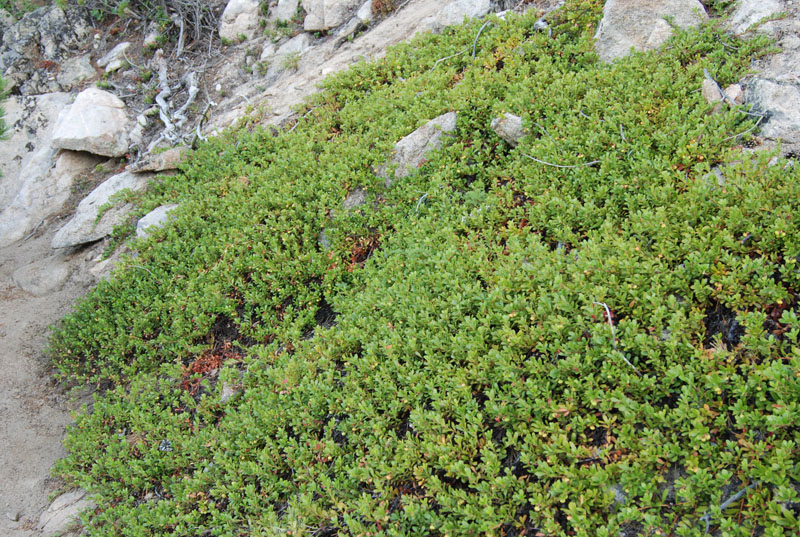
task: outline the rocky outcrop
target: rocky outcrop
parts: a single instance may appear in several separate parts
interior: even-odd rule
[[[129,204],[116,205],[104,212],[98,220],[101,208],[112,202],[112,196],[125,190],[138,191],[144,189],[152,176],[151,174],[136,174],[126,171],[108,179],[89,194],[78,206],[74,216],[54,236],[51,243],[52,249],[65,248],[95,241],[110,235],[114,227],[122,223],[133,207]]]
[[[279,0],[274,10],[270,12],[270,16],[273,20],[280,21],[290,21],[297,13],[300,2],[299,0]]]
[[[59,113],[69,106],[71,98],[68,93],[54,93],[36,96],[12,96],[2,104],[6,112],[5,121],[9,127],[8,138],[0,144],[0,212],[9,206],[28,178],[42,176],[52,168],[57,150],[50,146],[52,135]]]
[[[730,27],[735,33],[740,34],[746,32],[750,26],[769,16],[782,11],[784,7],[782,0],[738,0],[729,22]]]
[[[518,116],[509,113],[505,113],[503,117],[493,119],[491,123],[491,127],[497,135],[513,147],[517,146],[520,140],[525,134],[523,128],[522,118]]]
[[[258,0],[230,0],[223,12],[220,22],[219,34],[221,38],[232,41],[236,41],[242,36],[249,39],[255,35],[259,28],[259,16],[260,8]]]
[[[97,74],[91,62],[89,53],[85,55],[74,57],[67,60],[61,64],[56,80],[63,89],[68,90],[84,82],[96,77]]]
[[[491,0],[456,0],[446,5],[435,15],[423,21],[423,27],[431,30],[435,32],[439,32],[444,28],[448,26],[463,23],[465,18],[470,19],[484,16],[490,12],[491,8]]]
[[[700,24],[707,16],[703,5],[697,0],[608,0],[604,7],[603,16],[595,35],[595,48],[602,61],[608,61],[628,55],[632,48],[638,50],[653,50],[663,43],[672,35],[672,28],[664,17],[670,17],[675,25],[683,29]]]
[[[348,21],[355,13],[361,5],[363,0],[302,0],[302,5],[307,14],[303,24],[306,31],[322,31],[337,27]]]
[[[76,179],[83,173],[97,166],[102,160],[98,157],[90,154],[66,151],[60,153],[53,168],[47,166],[52,162],[48,146],[38,152],[44,155],[42,168],[48,168],[43,173],[23,175],[24,184],[9,206],[0,213],[0,247],[6,246],[25,237],[48,217],[62,209],[69,198]]]
[[[63,59],[73,55],[85,45],[90,34],[91,26],[79,10],[66,11],[54,5],[40,8],[26,14],[17,22],[4,31],[0,48],[0,73],[9,84],[9,89],[14,89],[21,94],[30,95],[60,91],[64,89],[57,79],[58,68]]]
[[[750,99],[759,109],[768,113],[768,119],[761,129],[761,135],[769,139],[781,140],[791,143],[800,143],[800,90],[797,86],[780,84],[769,80],[757,79],[750,88]]]
[[[139,220],[137,224],[136,233],[137,237],[142,238],[165,225],[170,219],[170,213],[178,207],[178,204],[171,204],[161,206],[148,213]]]
[[[59,117],[53,137],[53,145],[58,148],[89,152],[94,154],[112,157],[123,156],[128,150],[128,132],[130,127],[123,102],[112,94],[94,87],[90,87],[79,94],[68,110]]]
[[[96,504],[88,498],[85,490],[81,489],[76,489],[61,495],[55,499],[47,510],[40,516],[38,528],[44,537],[54,536],[63,534],[72,528],[79,520],[80,513],[86,510],[93,509]]]
[[[449,112],[431,120],[424,125],[405,137],[395,144],[391,158],[387,165],[378,170],[378,175],[385,179],[385,187],[390,187],[395,180],[407,177],[426,161],[431,152],[442,147],[446,135],[456,130],[457,112]]]

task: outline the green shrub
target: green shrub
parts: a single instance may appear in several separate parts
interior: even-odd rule
[[[482,21],[426,35],[328,79],[296,127],[278,134],[242,128],[200,146],[178,176],[160,178],[141,202],[140,214],[166,202],[180,202],[174,221],[142,241],[111,279],[100,284],[57,329],[50,348],[62,380],[111,383],[69,431],[58,475],[95,493],[99,507],[90,514],[89,535],[610,535],[704,535],[707,526],[726,535],[793,535],[797,515],[800,396],[797,310],[800,166],[770,165],[770,154],[748,156],[736,145],[755,122],[737,109],[713,114],[698,90],[706,68],[722,85],[737,81],[767,45],[763,38],[740,43],[711,26],[676,34],[661,52],[639,53],[610,65],[599,63],[591,42],[600,2],[573,0],[551,17],[552,35],[534,30],[535,12],[484,27],[473,59],[471,50]],[[388,159],[395,141],[449,109],[459,112],[456,137],[412,174],[386,191],[373,171]],[[490,131],[491,119],[507,111],[523,116],[528,135],[513,149]],[[368,191],[368,203],[350,212],[341,203],[356,186]],[[222,390],[239,385],[243,394],[221,403]],[[724,182],[710,170],[719,165]]]

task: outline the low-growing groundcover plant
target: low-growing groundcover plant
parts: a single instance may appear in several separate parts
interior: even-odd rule
[[[736,40],[710,25],[676,33],[664,49],[602,65],[591,47],[601,2],[573,0],[549,16],[552,34],[536,30],[537,13],[470,23],[393,48],[383,60],[361,64],[328,79],[295,128],[277,134],[247,127],[204,143],[176,177],[162,177],[139,203],[141,214],[163,203],[181,203],[173,223],[135,244],[137,253],[82,301],[55,331],[50,350],[63,381],[91,381],[105,388],[69,430],[58,474],[95,494],[98,507],[86,515],[89,535],[333,536],[796,535],[800,513],[798,291],[800,167],[741,148],[756,119],[733,107],[714,114],[699,91],[706,70],[722,85],[738,80],[769,43]],[[394,142],[448,110],[458,112],[457,132],[414,173],[387,188],[374,171],[388,160]],[[507,111],[522,116],[528,135],[513,149],[490,131],[491,120]],[[369,193],[365,205],[346,211],[341,203],[355,187]]]

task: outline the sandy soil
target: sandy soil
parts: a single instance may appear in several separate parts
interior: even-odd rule
[[[74,300],[85,294],[95,280],[86,270],[88,260],[98,256],[99,245],[55,256],[49,243],[60,222],[55,222],[33,239],[0,250],[0,440],[0,534],[9,537],[25,537],[35,534],[34,528],[39,515],[49,504],[50,496],[59,486],[58,481],[50,477],[50,469],[57,459],[66,455],[62,443],[66,425],[71,421],[71,410],[78,408],[81,402],[68,396],[53,383],[50,370],[43,353],[49,328],[69,311]],[[49,256],[70,266],[71,272],[61,288],[44,296],[36,296],[21,289],[13,280],[13,272]]]

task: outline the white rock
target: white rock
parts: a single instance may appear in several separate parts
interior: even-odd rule
[[[761,135],[770,139],[781,139],[790,143],[800,142],[800,89],[794,86],[777,84],[770,81],[757,79],[749,90],[748,100],[756,103],[761,111],[769,112],[769,118],[767,122],[762,124]]]
[[[59,290],[68,278],[70,273],[69,266],[61,256],[56,256],[43,259],[18,269],[13,273],[12,277],[15,284],[30,294],[37,296],[43,296]]]
[[[51,247],[56,249],[74,246],[98,240],[110,234],[115,226],[123,222],[125,218],[132,208],[131,204],[116,205],[103,213],[102,217],[97,221],[100,208],[110,201],[112,196],[126,189],[137,191],[145,188],[152,174],[136,174],[126,171],[108,179],[91,192],[78,206],[75,215],[54,236],[51,243]]]
[[[515,147],[518,145],[519,141],[524,135],[522,118],[506,112],[502,118],[496,118],[492,120],[491,127],[499,137],[506,141],[510,146]]]
[[[70,58],[63,62],[57,76],[57,82],[64,87],[71,87],[93,78],[97,75],[95,70],[91,63],[89,54]]]
[[[326,30],[337,27],[348,21],[358,8],[362,0],[302,0],[303,7],[307,14],[303,24],[306,31],[315,31]]]
[[[129,127],[124,103],[117,97],[105,91],[91,87],[81,92],[67,111],[59,116],[53,136],[53,145],[58,148],[89,152],[94,154],[112,157],[124,156],[128,149],[127,134]]]
[[[148,213],[139,220],[137,224],[136,233],[137,237],[142,238],[165,225],[170,219],[170,213],[179,206],[176,204],[170,204],[161,206]]]
[[[372,20],[373,16],[373,5],[372,0],[367,0],[359,9],[356,14],[357,19],[361,22],[366,23]]]
[[[604,62],[628,55],[632,47],[638,50],[651,50],[661,45],[673,32],[663,17],[672,17],[675,25],[683,29],[700,24],[707,16],[703,5],[697,0],[608,0],[605,5],[602,18],[595,35],[595,47],[598,54]]]
[[[454,131],[456,127],[457,112],[449,112],[433,119],[405,137],[395,144],[392,157],[387,165],[378,170],[378,176],[385,178],[385,187],[389,188],[394,181],[408,176],[416,170],[428,157],[431,152],[442,147],[445,135]],[[389,176],[388,169],[396,165],[394,176]]]
[[[465,18],[471,19],[485,16],[491,9],[491,0],[456,0],[446,5],[435,15],[424,20],[422,24],[423,28],[429,29],[435,32],[439,32],[444,28],[451,25],[463,23]]]
[[[97,61],[98,66],[106,68],[106,72],[110,72],[118,69],[128,64],[125,58],[126,51],[130,48],[131,44],[130,42],[121,42],[110,50],[107,54]]]
[[[96,505],[94,502],[86,498],[86,492],[81,489],[77,489],[64,494],[54,500],[50,507],[40,516],[38,527],[44,537],[49,537],[62,534],[68,530],[74,523],[78,521],[80,513],[86,510],[93,509]]]
[[[51,146],[52,134],[60,112],[70,105],[71,97],[68,93],[53,93],[34,96],[10,96],[2,105],[5,110],[5,122],[9,129],[6,139],[0,142],[0,204],[0,211],[9,206],[29,177],[44,175],[53,165],[53,159],[57,150]]]
[[[279,0],[277,6],[271,16],[274,20],[289,21],[296,15],[299,4],[299,0]]]
[[[232,40],[238,40],[241,35],[245,36],[249,39],[253,37],[259,28],[259,13],[260,9],[258,0],[230,0],[227,5],[221,17],[219,32],[221,38]]]
[[[764,18],[783,10],[783,5],[781,0],[739,0],[737,3],[729,21],[729,25],[734,32],[738,34],[743,33],[752,25]]]
[[[56,160],[55,167],[51,168],[52,160],[50,149],[46,147],[40,151],[42,157],[48,164],[39,167],[35,165],[23,170],[25,181],[22,187],[8,207],[0,213],[0,247],[6,246],[23,238],[44,219],[60,210],[68,199],[76,178],[101,162],[99,157],[85,153],[63,151]]]

